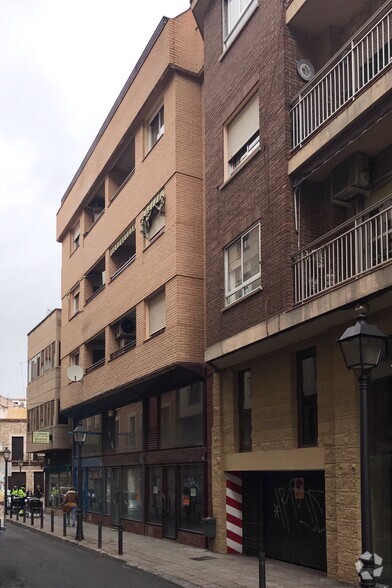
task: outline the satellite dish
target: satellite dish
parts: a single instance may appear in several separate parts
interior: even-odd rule
[[[69,379],[73,382],[75,382],[80,381],[83,377],[84,373],[82,367],[78,365],[71,365],[67,370],[67,375]]]
[[[315,74],[315,70],[313,64],[307,59],[300,59],[297,63],[297,71],[300,77],[305,81],[309,82],[313,78]]]

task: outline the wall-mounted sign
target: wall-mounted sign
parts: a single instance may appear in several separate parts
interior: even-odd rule
[[[50,440],[50,433],[46,431],[33,431],[33,437],[32,439],[33,443],[40,444],[49,444]]]

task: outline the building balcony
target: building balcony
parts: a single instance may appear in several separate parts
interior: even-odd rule
[[[291,106],[292,142],[292,156],[289,163],[289,174],[297,170],[303,163],[340,134],[354,122],[358,125],[358,121],[377,103],[381,104],[392,88],[392,5],[388,2],[357,33],[317,74],[294,99]],[[357,128],[356,135],[360,135],[362,131]]]
[[[354,16],[363,10],[368,0],[354,0],[342,2],[342,0],[292,0],[288,6],[286,12],[286,23],[290,26],[313,35],[318,35],[329,26],[333,26],[341,28],[352,22]]]
[[[392,195],[375,207],[369,208],[310,244],[306,248],[299,251],[293,256],[294,284],[294,304],[302,303],[316,296],[320,295],[370,273],[374,272],[391,263],[392,259]],[[374,280],[372,287],[377,290],[377,281]]]

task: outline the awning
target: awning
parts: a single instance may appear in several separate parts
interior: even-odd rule
[[[113,255],[118,249],[135,230],[135,221],[133,221],[128,227],[121,235],[118,239],[112,246],[110,249],[110,255]]]
[[[145,235],[150,226],[150,220],[153,214],[158,212],[162,214],[164,213],[165,199],[165,192],[163,188],[149,203],[143,211],[141,221],[141,232]]]

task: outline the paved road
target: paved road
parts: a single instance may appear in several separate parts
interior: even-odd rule
[[[8,525],[6,531],[0,533],[0,588],[143,588],[172,588],[176,585],[146,572],[130,567],[121,562],[97,553],[88,551],[74,545],[35,532],[27,528]]]

